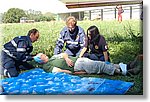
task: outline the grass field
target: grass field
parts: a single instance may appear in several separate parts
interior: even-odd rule
[[[108,43],[111,60],[111,62],[115,63],[124,62],[126,63],[134,59],[136,55],[144,53],[143,52],[143,42],[142,35],[143,37],[142,29],[142,25],[141,21],[137,20],[127,20],[120,23],[116,21],[78,21],[78,25],[84,28],[85,32],[88,27],[92,25],[96,25],[99,29],[101,34],[105,37]],[[40,34],[40,39],[36,42],[33,44],[34,48],[33,54],[41,52],[46,54],[50,57],[52,56],[56,41],[59,35],[60,30],[65,26],[65,22],[61,21],[57,22],[58,21],[53,21],[51,22],[41,22],[37,23],[11,24],[2,24],[0,25],[2,34],[1,35],[2,40],[1,44],[3,44],[7,42],[16,36],[22,35],[26,35],[29,30],[33,28],[37,28],[39,30]],[[143,94],[143,72],[141,72],[137,75],[131,76],[121,76],[117,75],[113,76],[103,75],[80,75],[82,76],[86,76],[99,77],[120,80],[129,81],[134,82],[134,86],[126,93],[129,94]]]

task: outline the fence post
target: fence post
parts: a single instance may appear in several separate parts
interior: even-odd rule
[[[116,20],[116,8],[114,8],[115,18]]]
[[[91,20],[91,11],[89,11],[89,20]]]
[[[101,21],[103,21],[103,9],[101,9]]]
[[[130,6],[130,19],[132,19],[132,6]]]
[[[79,21],[81,21],[81,13],[79,11]]]

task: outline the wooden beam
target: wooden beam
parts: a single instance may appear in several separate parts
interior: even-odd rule
[[[115,6],[121,4],[119,5],[124,5],[137,4],[141,4],[142,2],[142,0],[135,0],[131,1],[118,1],[104,2],[85,2],[71,3],[66,3],[66,7],[70,9],[73,8],[79,8],[92,7],[108,6]]]

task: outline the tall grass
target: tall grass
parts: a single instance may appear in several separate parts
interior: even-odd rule
[[[138,53],[143,53],[143,41],[142,37],[143,35],[141,27],[141,21],[137,20],[127,20],[120,23],[114,20],[115,21],[78,21],[77,25],[81,26],[85,31],[86,33],[87,28],[92,25],[96,25],[99,28],[100,32],[105,38],[108,43],[109,47],[110,56],[111,62],[116,63],[123,62],[127,63],[129,61],[133,60]],[[34,48],[33,53],[34,54],[41,52],[44,53],[50,57],[53,55],[55,44],[60,32],[65,25],[65,22],[61,22],[53,21],[51,22],[30,23],[26,23],[20,24],[22,23],[14,24],[0,24],[1,32],[2,44],[3,44],[9,41],[16,36],[27,35],[27,33],[30,29],[35,28],[39,30],[40,34],[40,38],[37,42],[33,43]],[[118,79],[126,81],[131,81],[135,83],[134,87],[131,88],[127,94],[143,94],[143,73],[141,72],[140,74],[133,76],[113,76],[103,75],[97,76],[99,75],[94,75],[94,77],[99,77],[113,79]]]
[[[112,56],[113,56],[112,60],[115,59],[117,59],[115,55],[116,54],[121,54],[120,56],[124,56],[123,53],[126,51],[130,52],[129,53],[129,55],[133,53],[133,55],[135,55],[141,51],[138,51],[143,49],[141,47],[139,50],[139,43],[133,41],[133,37],[136,36],[142,35],[141,32],[141,30],[140,21],[136,20],[131,20],[123,21],[122,23],[118,23],[118,22],[114,20],[115,21],[78,21],[78,25],[85,29],[85,33],[87,29],[87,28],[92,25],[96,25],[99,29],[101,34],[105,37],[108,43],[109,47],[109,51],[111,55]],[[42,52],[50,56],[52,56],[56,41],[59,36],[59,34],[62,29],[65,25],[65,22],[59,22],[53,21],[51,22],[32,23],[26,23],[20,24],[22,23],[14,24],[2,24],[0,25],[2,28],[2,33],[1,37],[3,38],[2,43],[3,44],[9,41],[16,36],[25,35],[26,35],[29,30],[33,28],[37,28],[39,30],[40,34],[40,39],[36,42],[33,44],[34,48],[33,54],[37,53]],[[121,50],[125,50],[121,53],[116,53]],[[127,50],[125,49],[122,48],[127,48]]]

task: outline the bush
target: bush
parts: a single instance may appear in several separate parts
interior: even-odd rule
[[[24,10],[17,8],[12,8],[10,9],[4,14],[3,23],[19,23],[20,21],[21,16],[22,17],[26,17],[26,15],[24,11]]]

